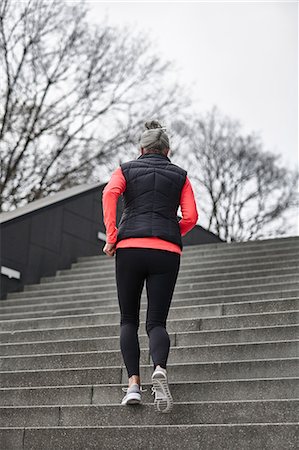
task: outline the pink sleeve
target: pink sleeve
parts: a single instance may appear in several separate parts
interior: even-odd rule
[[[181,193],[180,205],[182,213],[182,219],[178,222],[180,227],[181,235],[183,236],[187,234],[196,224],[198,220],[198,213],[195,199],[194,194],[190,180],[186,176],[186,180]]]
[[[110,180],[107,184],[103,190],[102,195],[102,200],[103,218],[106,230],[106,243],[115,243],[117,239],[117,235],[116,218],[117,204],[119,196],[123,193],[126,188],[126,181],[121,169],[119,166],[113,173]]]

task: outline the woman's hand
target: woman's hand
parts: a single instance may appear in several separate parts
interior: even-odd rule
[[[112,244],[106,243],[103,249],[103,252],[107,254],[107,256],[109,256],[113,257],[115,253],[116,249],[116,243]]]

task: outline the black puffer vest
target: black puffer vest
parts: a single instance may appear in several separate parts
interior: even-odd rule
[[[187,171],[172,163],[170,159],[166,156],[161,154],[150,153],[141,155],[136,159],[120,164],[124,176],[126,180],[126,189],[123,194],[124,209],[118,227],[117,242],[123,239],[141,237],[157,237],[171,242],[183,248],[180,230],[178,223],[177,212],[180,202],[181,191],[186,180]]]

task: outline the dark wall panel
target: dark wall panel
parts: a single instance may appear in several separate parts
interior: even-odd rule
[[[59,257],[59,253],[46,248],[34,245],[31,245],[29,251],[27,268],[26,266],[24,273],[26,279],[26,283],[34,283],[38,280],[43,276],[50,276],[51,273],[55,272],[57,265],[57,261]]]
[[[183,245],[192,245],[205,244],[217,242],[222,242],[222,241],[218,236],[211,232],[207,230],[206,230],[200,226],[196,226],[188,233],[182,239]]]
[[[102,213],[102,206],[99,200],[94,196],[93,198],[92,215],[91,217],[94,222],[98,223],[99,228],[101,226],[103,222]]]
[[[91,233],[91,222],[89,219],[69,211],[66,207],[64,211],[63,232],[64,232],[85,240],[89,240]]]
[[[64,265],[66,264],[67,266],[76,261],[77,256],[82,256],[97,255],[97,248],[100,247],[100,241],[96,241],[96,239],[94,243],[86,241],[69,234],[64,233],[62,240],[62,246],[64,250],[64,259],[62,260]],[[59,268],[62,269],[62,267]]]
[[[6,298],[8,292],[23,290],[24,284],[38,283],[41,277],[55,275],[56,271],[70,267],[78,256],[98,255],[105,244],[97,238],[98,231],[104,230],[102,216],[101,203],[94,200],[100,197],[104,185],[52,204],[3,223],[1,229],[1,265],[22,272],[20,280],[1,275],[1,299]]]
[[[30,240],[30,228],[31,226],[30,221],[17,220],[12,223],[6,223],[2,225],[1,230],[1,259],[9,257],[13,260],[17,259],[18,262],[25,264],[27,259],[28,251],[28,243]]]
[[[87,218],[90,218],[93,206],[93,196],[91,195],[87,196],[85,195],[77,199],[77,198],[73,199],[67,203],[67,207],[66,205],[67,210],[74,213]]]
[[[50,249],[55,252],[59,253],[60,249],[61,241],[61,233],[63,221],[63,208],[53,207],[52,208],[48,208],[41,214],[37,214],[32,216],[31,223],[31,240],[32,244],[36,244],[45,248],[46,249]]]

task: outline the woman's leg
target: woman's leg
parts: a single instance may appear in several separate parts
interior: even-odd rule
[[[148,267],[149,273],[146,279],[146,287],[148,299],[148,303],[146,321],[146,329],[149,339],[149,349],[154,365],[154,370],[158,364],[166,369],[170,346],[170,339],[166,327],[166,322],[174,290],[180,266],[180,254],[162,250],[154,250],[148,252]]]
[[[140,354],[140,350],[138,337],[140,302],[145,278],[143,253],[137,248],[122,248],[116,250],[116,279],[119,305],[121,314],[120,323],[120,346],[124,361],[127,371],[130,385],[132,381],[139,380],[140,385],[140,370],[139,366]]]

